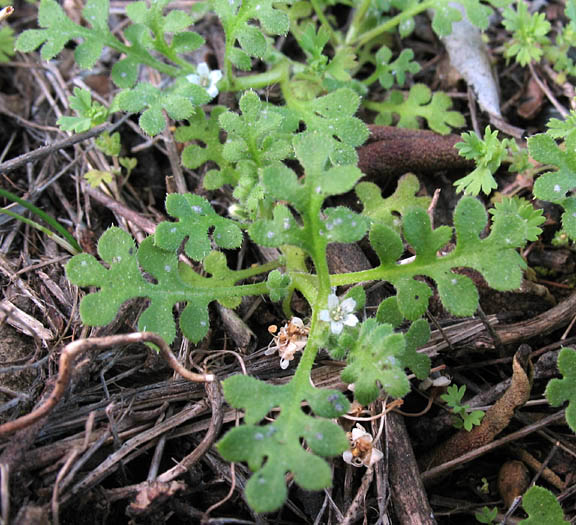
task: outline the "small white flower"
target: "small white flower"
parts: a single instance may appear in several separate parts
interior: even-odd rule
[[[353,313],[356,307],[356,301],[352,298],[345,299],[341,302],[334,292],[328,296],[328,309],[320,311],[319,318],[322,321],[330,323],[330,329],[333,334],[337,335],[341,334],[345,325],[353,327],[359,322],[357,317]]]
[[[211,71],[206,63],[203,62],[197,65],[197,74],[191,74],[186,77],[189,82],[203,87],[212,98],[216,97],[219,92],[217,84],[223,76],[222,72],[218,70]]]
[[[359,424],[357,424],[348,435],[350,443],[350,449],[343,453],[342,457],[345,462],[356,467],[364,466],[369,467],[382,459],[383,453],[379,450],[373,447],[373,437]]]

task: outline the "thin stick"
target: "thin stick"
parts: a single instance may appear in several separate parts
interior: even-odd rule
[[[503,445],[524,437],[546,426],[559,419],[563,418],[565,414],[565,410],[552,414],[531,425],[527,426],[522,429],[486,445],[480,447],[459,457],[428,470],[422,473],[422,480],[425,485],[430,484],[433,480],[455,468],[463,466],[464,464],[477,458]]]
[[[104,124],[93,128],[85,132],[68,137],[53,144],[38,148],[5,162],[0,164],[0,173],[7,173],[16,169],[28,163],[36,161],[45,157],[58,150],[71,146],[89,139],[98,135],[106,131],[111,132],[123,123],[129,115],[126,115],[116,123],[112,124]]]
[[[77,340],[65,346],[61,353],[59,361],[59,371],[55,386],[47,400],[31,412],[15,420],[0,425],[0,437],[7,435],[26,427],[50,413],[64,395],[69,383],[75,358],[79,355],[88,350],[103,348],[124,344],[149,342],[154,344],[160,349],[160,353],[174,370],[183,377],[193,382],[212,382],[216,377],[212,374],[199,374],[191,372],[182,366],[176,358],[168,345],[159,335],[149,332],[135,332],[135,333]]]

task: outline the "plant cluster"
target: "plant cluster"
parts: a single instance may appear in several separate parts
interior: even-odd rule
[[[246,296],[265,295],[282,303],[288,324],[276,333],[270,352],[278,351],[284,369],[302,353],[290,382],[276,386],[249,376],[235,375],[222,382],[227,403],[244,412],[244,423],[228,432],[217,445],[226,460],[246,462],[254,473],[246,485],[247,502],[259,513],[277,510],[287,498],[286,474],[304,489],[318,490],[331,485],[331,468],[325,458],[342,454],[350,445],[344,431],[333,421],[349,410],[349,397],[338,391],[315,388],[309,374],[320,350],[346,362],[341,379],[354,386],[354,398],[365,405],[384,395],[402,398],[411,389],[406,370],[425,380],[430,370],[429,358],[417,352],[430,335],[424,316],[435,285],[444,308],[455,316],[472,316],[479,306],[476,285],[459,269],[476,269],[496,291],[519,288],[526,263],[517,251],[538,238],[544,216],[525,199],[505,198],[488,211],[478,199],[464,195],[454,210],[453,225],[433,228],[426,210],[430,199],[416,196],[419,181],[413,176],[402,177],[394,194],[383,198],[378,187],[361,179],[356,150],[369,137],[368,127],[355,115],[360,105],[377,113],[376,122],[416,127],[424,119],[430,128],[443,134],[465,123],[461,114],[451,109],[450,98],[416,82],[405,96],[399,89],[419,68],[410,49],[395,55],[385,44],[387,35],[396,29],[403,38],[413,32],[415,15],[433,9],[432,28],[440,35],[447,35],[462,13],[448,0],[340,2],[350,8],[350,24],[341,30],[326,13],[331,1],[223,0],[196,3],[190,12],[170,8],[169,0],[134,1],[125,7],[129,22],[119,35],[109,29],[109,0],[88,0],[82,11],[85,24],[74,23],[55,0],[40,0],[38,27],[20,34],[15,47],[22,52],[40,48],[42,59],[51,60],[71,41],[77,42],[73,55],[80,68],[91,69],[107,47],[117,54],[110,76],[119,90],[109,108],[93,100],[89,92],[78,88],[69,102],[76,115],[60,118],[61,129],[79,132],[106,121],[119,111],[137,114],[140,127],[150,136],[159,135],[175,120],[175,138],[185,144],[181,163],[192,170],[210,163],[203,184],[208,190],[231,186],[234,200],[227,217],[217,213],[207,199],[193,194],[170,194],[166,199],[167,220],[139,245],[117,226],[105,231],[98,243],[98,258],[88,254],[75,255],[66,266],[66,275],[73,284],[98,288],[83,298],[79,314],[86,325],[103,325],[112,321],[121,305],[131,298],[147,298],[148,306],[137,321],[139,330],[157,332],[170,344],[176,336],[175,305],[182,305],[177,327],[194,343],[204,338],[210,327],[209,305],[214,302],[233,309]],[[549,132],[529,139],[529,153],[552,168],[535,182],[535,196],[564,206],[564,228],[576,239],[576,199],[570,195],[576,184],[574,116],[564,122],[551,122]],[[487,128],[484,139],[465,133],[460,154],[477,162],[476,170],[458,183],[458,189],[474,195],[496,188],[493,176],[512,145]],[[516,10],[507,7],[504,24],[514,35],[506,54],[522,63],[554,54],[543,18],[528,14],[520,1]],[[373,269],[331,275],[325,254],[329,243],[355,243],[366,236],[379,262]],[[216,13],[226,36],[222,72],[192,62],[189,56],[203,46],[205,38],[190,28],[207,13]],[[278,248],[277,260],[243,269],[231,269],[222,250],[237,250],[246,238],[260,246]],[[366,319],[362,313],[367,294],[359,284],[369,281],[389,282],[397,293],[380,304],[375,317]],[[551,402],[573,401],[574,366],[572,354],[562,354],[563,382],[549,384]],[[476,0],[464,0],[467,17],[480,28],[486,28],[493,8]],[[456,389],[447,396],[466,429],[478,421],[475,413],[467,414],[460,402],[464,391]],[[221,90],[239,93],[238,112],[219,105],[206,106]],[[310,317],[304,321],[291,315],[290,300],[298,292],[309,303]],[[289,33],[304,58],[294,59],[273,43]],[[256,91],[278,83],[284,103],[272,105]],[[355,191],[362,209],[356,210],[337,204],[337,196]],[[143,68],[155,69],[164,79],[159,85],[140,80]],[[118,156],[117,139],[105,138],[99,146]],[[571,46],[571,28],[556,38]],[[387,90],[383,101],[370,96],[379,89]],[[489,0],[492,6],[505,7],[508,0]],[[272,422],[265,419],[273,408],[279,412]],[[569,422],[575,421],[571,403]]]

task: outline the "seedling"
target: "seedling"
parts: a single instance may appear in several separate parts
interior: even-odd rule
[[[452,410],[453,414],[456,416],[453,423],[456,428],[463,428],[468,431],[472,430],[473,427],[480,424],[484,415],[484,411],[478,410],[470,411],[470,406],[462,404],[462,400],[465,394],[466,388],[463,384],[460,388],[456,385],[451,385],[441,397]]]

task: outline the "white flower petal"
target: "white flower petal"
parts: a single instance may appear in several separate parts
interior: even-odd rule
[[[369,466],[373,465],[379,461],[383,458],[383,453],[379,450],[375,448],[373,448],[371,452],[370,459],[367,466]]]
[[[356,301],[352,298],[350,297],[343,300],[340,306],[343,313],[353,313],[356,307]]]
[[[344,325],[343,322],[339,321],[331,321],[331,332],[335,335],[339,335],[342,333]]]
[[[349,450],[347,450],[343,452],[342,457],[343,461],[348,464],[353,464],[353,459],[354,459],[351,451]]]
[[[207,88],[205,88],[208,94],[213,98],[214,98],[218,95],[219,91],[217,87],[215,85],[211,85]]]
[[[199,75],[195,74],[189,74],[191,75],[187,75],[186,78],[189,82],[194,84],[199,85],[201,84],[201,79]]]
[[[209,76],[210,78],[210,82],[215,84],[219,82],[222,79],[223,75],[222,71],[219,70],[215,70],[210,72]]]
[[[355,315],[349,314],[342,321],[346,326],[350,326],[352,327],[357,325],[359,321],[357,317]]]
[[[331,321],[330,314],[329,310],[321,310],[319,313],[319,319],[324,322],[329,322]]]
[[[297,327],[299,328],[303,328],[304,326],[304,324],[301,318],[297,317],[292,317],[291,319],[291,323]]]
[[[210,74],[210,70],[206,62],[202,62],[197,65],[197,74],[201,76],[209,76]]]
[[[331,310],[335,309],[335,308],[339,307],[339,301],[338,297],[334,294],[330,294],[328,297],[328,309]]]
[[[361,437],[366,436],[371,436],[366,430],[360,423],[356,423],[355,427],[353,428],[351,433],[352,435],[352,440],[355,441]]]

